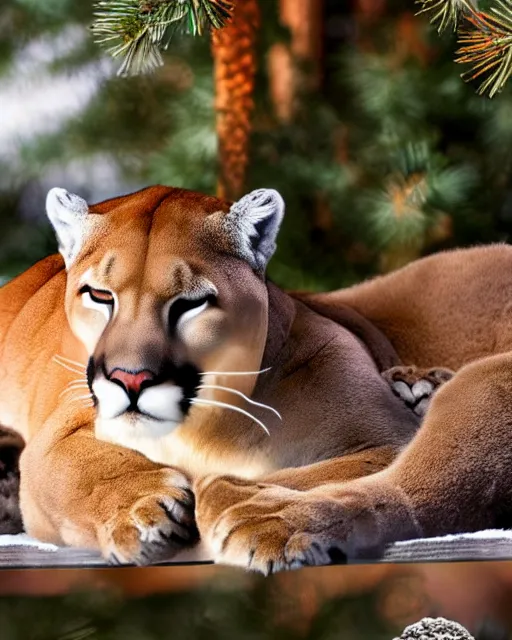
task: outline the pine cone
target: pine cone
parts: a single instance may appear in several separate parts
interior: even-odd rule
[[[426,617],[414,624],[407,627],[399,638],[393,640],[474,640],[467,630],[458,623],[440,617],[435,619]]]

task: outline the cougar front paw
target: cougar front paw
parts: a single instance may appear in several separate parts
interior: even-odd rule
[[[292,523],[294,508],[300,500],[301,492],[270,485],[259,484],[229,476],[212,476],[205,479],[195,487],[197,503],[196,517],[201,535],[212,553],[216,563],[233,565],[260,572],[267,575],[278,571],[302,566],[308,562],[307,554],[300,558],[286,554],[287,544],[299,522]],[[299,510],[301,517],[305,515],[303,510]]]
[[[439,367],[423,369],[413,366],[396,366],[384,372],[382,375],[391,387],[392,391],[409,407],[419,416],[423,416],[426,412],[433,396],[437,388],[452,378],[455,373],[448,369]]]
[[[141,474],[141,478],[134,477],[127,480],[134,488],[133,494],[126,486],[126,497],[124,504],[108,522],[99,528],[99,541],[103,555],[110,563],[117,564],[131,563],[145,565],[169,559],[184,547],[194,544],[199,539],[194,517],[194,497],[185,476],[173,469],[161,469]]]
[[[233,565],[268,575],[280,571],[316,565],[324,565],[345,560],[343,525],[344,506],[335,500],[277,486],[255,483],[228,476],[218,476],[204,479],[200,485],[195,487],[197,503],[196,516],[201,537],[209,547],[216,563]]]
[[[380,557],[389,540],[417,537],[418,533],[408,510],[399,497],[379,491],[376,495],[357,484],[347,483],[346,487],[334,490],[320,488],[308,491],[296,491],[272,485],[257,485],[224,476],[210,481],[203,487],[196,514],[201,535],[213,553],[215,562],[238,566],[268,575],[279,571],[304,567],[344,563],[350,559],[372,559]],[[237,495],[245,494],[246,498],[219,512],[215,506],[218,496],[226,507],[227,501]]]

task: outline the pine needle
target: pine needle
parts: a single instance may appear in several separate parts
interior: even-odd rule
[[[471,65],[471,69],[461,75],[466,82],[485,76],[478,88],[478,94],[488,94],[491,98],[502,89],[512,73],[512,0],[496,0],[496,6],[492,6],[489,13],[478,10],[477,0],[415,0],[422,7],[418,14],[425,13],[440,32],[451,26],[453,30],[458,30],[460,47],[458,51],[456,62]]]
[[[97,43],[105,47],[112,57],[122,58],[122,63],[117,75],[126,76],[150,72],[163,64],[162,51],[166,49],[174,32],[180,29],[194,36],[201,35],[207,27],[220,28],[224,26],[231,16],[234,8],[234,0],[98,0],[95,5],[95,20],[91,28]]]
[[[455,31],[462,16],[473,13],[476,9],[473,0],[415,0],[422,7],[418,12],[418,14],[426,13],[431,23],[437,26],[438,33],[440,33],[450,26]]]
[[[460,29],[459,42],[461,46],[457,52],[458,56],[456,62],[473,66],[470,70],[462,74],[462,79],[471,81],[484,75],[485,79],[478,88],[478,93],[483,94],[487,93],[491,98],[497,93],[501,91],[508,79],[512,74],[512,5],[510,0],[497,0],[497,7],[490,8],[493,15],[482,13],[467,16],[467,26]]]

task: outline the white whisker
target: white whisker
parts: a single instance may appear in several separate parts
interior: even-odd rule
[[[271,367],[257,371],[239,371],[235,372],[217,371],[210,371],[202,372],[202,375],[242,375],[240,376],[247,375],[255,375],[269,371]]]
[[[216,389],[230,392],[235,394],[244,399],[252,405],[260,407],[267,409],[271,411],[282,421],[282,417],[278,411],[268,405],[261,403],[255,401],[248,397],[240,391],[227,387],[216,385],[200,385],[196,388],[201,389]]]
[[[87,389],[89,388],[87,383],[85,382],[81,382],[79,383],[75,383],[71,385],[69,385],[59,393],[59,397],[60,397],[65,394],[79,389]]]
[[[69,388],[78,384],[87,384],[85,380],[81,377],[80,378],[76,378],[67,383],[64,387],[64,391],[65,390]]]
[[[76,378],[67,383],[65,386],[68,387],[71,385],[78,383],[86,383],[86,379],[81,376],[78,378]]]
[[[211,406],[215,406],[232,410],[240,413],[248,417],[261,426],[264,431],[270,436],[270,434],[266,426],[258,419],[248,412],[238,407],[222,402],[214,400],[207,400],[196,398],[191,401],[191,403],[196,405]]]
[[[94,405],[92,401],[82,401],[84,400],[80,401],[80,406],[81,406],[85,408],[93,408],[94,406]]]
[[[94,407],[94,403],[92,399],[89,395],[85,396],[72,396],[72,395],[62,399],[62,402],[70,405],[78,403],[79,405],[86,406]]]
[[[69,399],[69,402],[72,403],[76,402],[80,402],[80,404],[84,404],[87,406],[94,406],[94,404],[92,401],[92,394],[85,394],[87,395],[77,396],[73,397]]]
[[[91,393],[89,393],[84,395],[78,396],[76,398],[77,400],[86,399],[92,399],[92,397],[93,397]]]
[[[64,368],[76,374],[82,374],[85,372],[76,369],[58,360],[55,355],[53,358],[54,362],[58,364]]]
[[[72,360],[63,356],[59,354],[56,354],[55,357],[71,365],[74,365],[80,368],[84,371],[85,371],[87,367],[82,363]]]

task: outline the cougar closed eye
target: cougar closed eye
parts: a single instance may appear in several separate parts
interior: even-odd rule
[[[79,293],[83,295],[83,294],[87,294],[94,303],[99,304],[114,305],[114,298],[112,293],[108,291],[104,290],[95,289],[89,286],[90,285],[85,285],[80,289]]]
[[[212,306],[216,305],[217,300],[215,294],[211,294],[195,299],[181,297],[172,302],[169,308],[168,317],[169,330],[173,333],[176,329],[179,322],[187,320],[198,315],[210,305]]]

